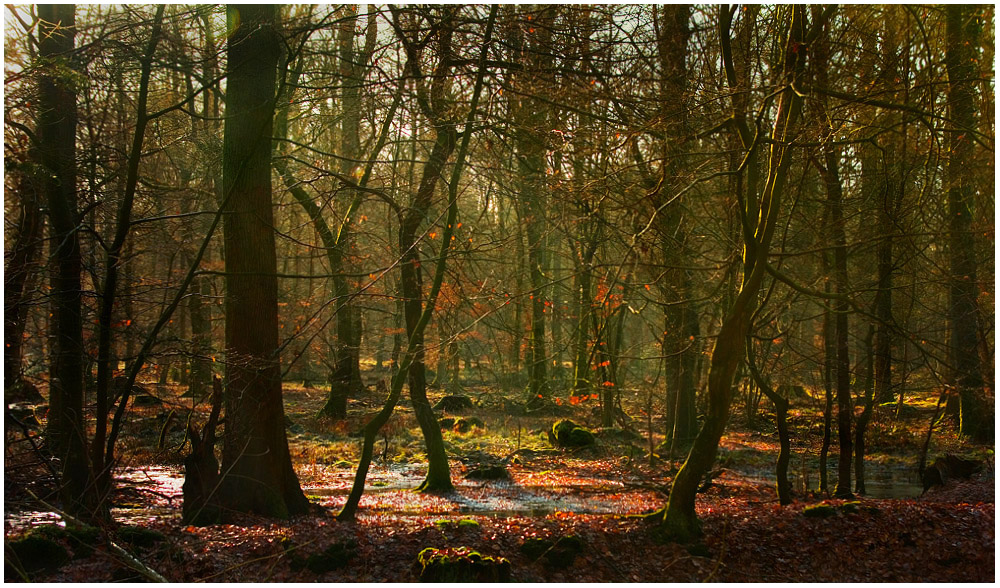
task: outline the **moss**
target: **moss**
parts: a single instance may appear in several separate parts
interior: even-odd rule
[[[63,540],[67,541],[73,551],[73,559],[85,558],[90,556],[93,552],[95,546],[100,542],[100,530],[92,526],[69,526],[65,527],[58,525],[53,524],[37,527],[32,530],[32,534],[36,534],[49,539],[57,541]]]
[[[595,443],[595,437],[590,431],[581,427],[579,427],[570,431],[568,445],[574,447],[582,447],[592,445]]]
[[[139,526],[122,526],[117,533],[117,537],[123,542],[133,547],[140,548],[150,548],[161,542],[165,541],[165,535],[157,531]]]
[[[70,556],[66,549],[58,542],[39,533],[31,533],[24,537],[13,541],[7,542],[5,552],[5,578],[14,579],[19,577],[23,574],[31,575],[43,571],[54,571],[69,562]]]
[[[502,557],[485,556],[467,547],[458,547],[445,549],[425,548],[419,553],[413,570],[421,582],[505,582],[510,580],[510,562]]]
[[[471,519],[464,519],[456,520],[442,519],[434,522],[434,525],[441,530],[444,531],[451,529],[477,529],[481,526],[478,521]]]
[[[854,514],[859,512],[861,504],[859,501],[853,501],[849,502],[845,502],[840,505],[839,508],[842,513],[849,514]]]
[[[815,504],[817,505],[808,506],[803,509],[802,514],[807,517],[818,518],[824,518],[836,515],[838,511],[836,506],[825,504]]]
[[[875,514],[880,512],[878,507],[864,503],[860,501],[852,501],[848,502],[844,502],[838,507],[841,512],[845,514],[853,514],[860,513]]]
[[[485,428],[485,423],[479,417],[460,417],[462,418],[455,419],[452,427],[455,432],[462,433],[466,433],[470,431],[475,427],[482,429]]]
[[[470,397],[462,395],[449,395],[444,397],[435,404],[433,408],[440,411],[447,412],[457,412],[472,409],[474,405]]]
[[[305,562],[305,567],[315,574],[321,574],[345,567],[356,554],[357,543],[353,540],[349,540],[344,542],[336,543],[330,546],[322,552],[309,555]]]
[[[552,433],[558,444],[563,445],[567,442],[571,431],[579,427],[576,423],[568,419],[563,419],[554,423],[552,427]]]
[[[595,437],[592,432],[578,425],[574,422],[568,419],[562,419],[553,424],[551,431],[550,440],[555,445],[561,447],[583,447],[595,444]]]

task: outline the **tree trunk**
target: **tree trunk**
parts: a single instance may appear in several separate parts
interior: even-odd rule
[[[838,470],[838,480],[834,496],[846,498],[851,497],[852,431],[853,402],[850,385],[851,376],[850,369],[848,321],[849,304],[842,298],[834,302],[835,381],[836,389],[838,437],[839,445]],[[834,293],[843,297],[848,293],[847,250],[842,191],[838,171],[838,155],[833,148],[827,148],[825,153],[826,165],[826,183],[831,223],[831,238],[834,248]]]
[[[271,145],[275,82],[280,39],[275,22],[277,11],[275,5],[229,5],[226,20],[234,31],[228,41],[228,62],[227,101],[223,153],[223,192],[228,195],[224,228],[226,275],[226,320],[227,382],[225,396],[226,420],[222,458],[223,477],[219,497],[222,507],[236,511],[283,517],[306,512],[309,507],[291,463],[285,431],[279,351],[276,262],[271,195]]]
[[[663,259],[666,269],[662,280],[666,285],[662,290],[670,296],[664,301],[664,354],[666,358],[666,378],[669,407],[667,435],[671,443],[671,451],[686,451],[696,433],[695,388],[693,374],[695,359],[694,340],[698,333],[697,319],[691,307],[691,277],[688,268],[687,240],[681,203],[666,204],[684,183],[684,144],[687,138],[687,60],[691,5],[667,5],[658,11],[658,53],[662,71],[660,83],[660,118],[665,129],[665,138],[662,143],[663,159],[662,178],[667,185],[657,191],[657,206]]]
[[[448,220],[443,232],[441,249],[436,264],[430,291],[417,320],[411,325],[407,314],[407,329],[409,336],[406,350],[400,360],[399,369],[393,376],[389,395],[382,409],[365,427],[360,461],[352,488],[344,507],[338,515],[338,520],[353,520],[361,496],[372,457],[375,438],[379,430],[388,420],[400,396],[406,378],[414,373],[410,368],[422,352],[423,344],[423,334],[433,314],[443,281],[448,254],[458,217],[458,186],[471,135],[471,127],[476,113],[486,68],[485,63],[491,39],[497,8],[495,4],[491,9],[468,118],[466,124],[466,131],[452,171],[449,186]],[[432,479],[430,463],[428,477],[421,486],[421,490],[443,490],[452,488],[445,455],[444,480],[439,477]],[[409,229],[415,229],[420,220],[411,207],[404,218],[410,220]],[[430,159],[424,169],[424,179],[428,179],[427,172],[434,158],[437,143]],[[401,223],[400,243],[403,244],[406,223]],[[431,443],[428,439],[428,454],[430,462]],[[446,31],[446,43],[450,44],[450,34]],[[433,182],[429,182],[429,189],[433,190]],[[407,310],[413,309],[407,300]],[[440,486],[442,481],[447,483],[447,487]],[[438,428],[438,441],[442,437]],[[427,185],[422,180],[421,189]],[[413,267],[419,272],[419,264]],[[440,448],[443,455],[443,441]],[[408,264],[403,259],[404,267]]]
[[[148,44],[140,61],[141,70],[137,101],[136,123],[125,171],[124,193],[117,212],[114,238],[107,252],[105,281],[101,291],[98,321],[98,337],[96,427],[91,454],[92,463],[99,491],[102,495],[111,489],[111,464],[104,464],[104,456],[108,413],[111,399],[112,349],[112,326],[122,251],[131,228],[131,217],[138,181],[142,150],[148,118],[146,109],[153,56],[159,39],[164,8],[162,4],[157,10]]]
[[[573,393],[577,396],[587,395],[593,385],[590,356],[588,349],[588,342],[590,330],[591,314],[595,311],[592,307],[592,281],[593,269],[592,264],[599,240],[596,236],[588,242],[580,244],[581,252],[577,272],[576,304],[577,308],[577,326],[575,334],[574,376]]]
[[[873,413],[875,398],[875,371],[876,365],[875,350],[873,346],[873,340],[878,329],[872,324],[865,340],[866,358],[866,364],[864,390],[864,404],[863,409],[857,420],[856,424],[854,450],[855,470],[855,491],[859,494],[866,494],[864,470],[865,440],[866,430]]]
[[[90,481],[83,416],[84,374],[84,353],[81,308],[82,290],[76,183],[76,136],[77,116],[76,95],[72,81],[55,66],[49,65],[39,79],[38,135],[41,164],[47,173],[44,185],[50,220],[50,257],[52,261],[51,290],[49,412],[47,435],[52,453],[61,459],[63,468],[60,494],[64,509],[71,514],[86,517],[90,514],[85,495]],[[58,62],[72,71],[75,30],[75,5],[39,5],[39,58]]]
[[[792,502],[791,486],[787,474],[791,455],[789,430],[787,420],[787,413],[789,406],[789,400],[776,392],[760,372],[756,364],[751,340],[748,336],[747,343],[747,365],[753,380],[774,405],[776,422],[779,438],[779,452],[775,467],[776,489],[780,505],[786,505]]]
[[[401,225],[399,239],[401,278],[400,284],[408,339],[415,348],[413,359],[409,366],[407,378],[410,398],[415,415],[425,440],[428,459],[428,471],[425,480],[418,488],[422,491],[447,491],[453,488],[450,477],[450,469],[441,431],[426,394],[426,377],[424,341],[424,332],[416,329],[423,310],[423,293],[419,251],[417,246],[416,233],[428,210],[439,178],[450,155],[455,148],[456,134],[453,124],[437,128],[438,135],[430,156],[424,167],[419,187],[410,208],[406,212]]]
[[[546,148],[550,131],[548,103],[532,96],[551,86],[551,27],[555,8],[532,6],[536,25],[514,35],[512,52],[525,68],[515,74],[513,85],[518,89],[512,111],[516,126],[515,135],[519,198],[527,241],[527,257],[531,290],[529,347],[528,352],[529,406],[539,406],[552,395],[548,379],[546,344],[546,302],[548,291],[544,267],[544,254],[547,198],[546,165]]]
[[[976,189],[974,176],[970,172],[974,158],[972,133],[976,132],[975,86],[978,82],[976,67],[981,24],[970,6],[948,5],[946,9],[947,23],[946,65],[948,76],[948,101],[951,119],[957,128],[948,133],[950,157],[947,170],[948,194],[950,269],[949,319],[951,336],[950,341],[952,372],[951,378],[960,398],[960,430],[962,435],[980,443],[992,443],[994,438],[994,410],[985,399],[978,344],[977,269],[972,223]]]
[[[784,86],[780,93],[773,133],[775,141],[771,146],[769,171],[759,206],[741,210],[744,224],[757,223],[744,248],[744,279],[741,289],[723,320],[712,355],[708,386],[708,407],[704,424],[696,438],[686,461],[675,477],[661,525],[661,531],[668,537],[680,542],[688,542],[701,536],[701,530],[695,509],[695,496],[702,479],[708,472],[716,458],[719,442],[728,421],[734,375],[743,358],[751,318],[757,306],[756,299],[766,270],[767,256],[774,231],[792,157],[786,145],[794,138],[803,100],[790,86],[801,73],[803,60],[799,50],[804,40],[804,12],[801,6],[794,6],[784,56],[781,80]],[[721,11],[720,34],[724,50],[731,62],[731,52],[725,50],[729,47],[729,10],[725,7]],[[750,204],[741,198],[745,206]]]
[[[828,479],[828,456],[832,438],[833,390],[833,370],[835,354],[833,335],[833,328],[832,313],[829,302],[823,306],[823,344],[824,362],[822,367],[824,387],[823,434],[819,460],[819,491],[827,494],[829,490]],[[824,274],[829,275],[827,256],[824,251],[823,258]],[[831,283],[828,277],[825,281],[824,289],[827,294],[831,293]]]

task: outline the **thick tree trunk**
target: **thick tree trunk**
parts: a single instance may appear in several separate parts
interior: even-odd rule
[[[275,5],[229,5],[226,18],[234,31],[228,41],[227,107],[223,151],[223,191],[228,197],[225,220],[227,385],[225,395],[226,420],[222,458],[223,477],[219,497],[224,509],[283,517],[306,512],[308,505],[292,466],[286,438],[282,398],[278,326],[276,260],[271,193],[271,145],[275,82],[280,39],[276,26]]]
[[[834,303],[835,374],[839,449],[838,466],[838,480],[834,495],[844,498],[851,496],[852,434],[851,429],[853,413],[853,402],[850,385],[851,374],[850,369],[848,321],[849,306],[845,299],[841,298]],[[835,153],[834,148],[827,148],[825,156],[826,160],[826,184],[831,223],[831,238],[834,248],[834,293],[844,297],[848,293],[847,254],[845,224],[843,210],[843,199],[838,171],[839,154]]]
[[[666,357],[666,378],[668,403],[668,435],[672,452],[687,450],[696,433],[695,388],[694,378],[695,350],[694,341],[698,334],[697,318],[691,307],[691,276],[688,267],[687,236],[680,202],[666,204],[684,182],[684,144],[687,139],[687,60],[691,5],[667,5],[658,10],[658,52],[662,73],[660,83],[660,118],[666,136],[662,143],[663,159],[662,178],[669,185],[658,190],[657,206],[663,259],[666,269],[663,280],[666,284],[664,291],[668,296],[665,308],[664,353]]]
[[[78,231],[79,219],[76,185],[76,136],[77,116],[76,95],[71,82],[59,73],[59,67],[48,65],[39,79],[38,120],[39,153],[42,166],[47,172],[44,184],[50,223],[50,257],[52,261],[51,287],[49,411],[47,437],[52,453],[62,460],[61,496],[64,509],[71,514],[86,517],[91,516],[85,496],[90,481],[83,416],[84,374],[84,351],[81,309],[81,256]],[[75,29],[75,5],[38,5],[39,25],[39,56],[72,69]]]
[[[985,399],[978,340],[977,269],[972,223],[976,186],[970,168],[973,157],[972,133],[976,132],[975,89],[978,79],[976,68],[981,23],[970,6],[948,5],[946,9],[947,23],[946,65],[948,76],[948,101],[951,119],[957,128],[949,133],[950,158],[947,171],[948,195],[950,270],[949,320],[951,337],[950,342],[952,370],[951,379],[960,397],[960,429],[962,435],[981,443],[992,443],[994,438],[994,410]]]
[[[827,494],[829,490],[828,477],[828,456],[832,438],[833,392],[833,370],[835,354],[834,346],[832,313],[829,303],[824,306],[823,317],[823,344],[824,362],[822,367],[824,388],[823,433],[819,461],[819,491]],[[832,292],[830,281],[827,277],[824,288],[827,295]],[[827,254],[823,254],[824,273],[828,274]]]

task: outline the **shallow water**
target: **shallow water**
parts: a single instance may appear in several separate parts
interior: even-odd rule
[[[622,482],[593,478],[577,478],[575,482],[557,487],[531,483],[530,477],[521,484],[510,481],[471,481],[455,476],[456,492],[440,495],[420,495],[410,494],[422,481],[427,468],[421,464],[373,464],[367,479],[362,507],[399,515],[413,514],[454,513],[493,517],[526,516],[543,517],[559,512],[600,515],[638,513],[664,498],[651,490],[626,490]],[[180,467],[151,467],[125,470],[119,476],[119,488],[124,490],[124,497],[112,511],[114,519],[125,524],[138,524],[181,516],[183,473]],[[303,492],[330,507],[340,506],[350,491],[354,476],[352,469],[319,465],[306,467],[301,473]],[[866,469],[867,496],[874,498],[912,498],[918,496],[924,491],[915,471],[898,467],[882,467],[872,463]],[[5,512],[5,525],[8,530],[53,523],[64,524],[58,514],[51,512]],[[733,467],[730,472],[750,482],[771,485],[775,482],[773,470],[752,468],[742,471]],[[790,473],[792,487],[800,491],[804,485],[798,475]],[[816,490],[818,476],[812,474],[808,482],[808,490]],[[836,484],[836,471],[830,470],[831,485]]]
[[[902,499],[919,497],[923,492],[923,487],[915,469],[896,467],[883,467],[876,464],[867,464],[865,468],[866,488],[865,496],[878,499]],[[789,472],[789,480],[793,490],[800,491],[804,488],[809,491],[818,491],[819,481],[818,472],[811,472],[804,485],[801,474]],[[750,480],[773,485],[776,479],[773,470],[756,469],[741,471],[734,468],[733,471],[739,473]],[[828,481],[831,491],[835,487],[837,480],[836,464],[828,472]],[[856,480],[852,477],[851,489],[853,493]]]

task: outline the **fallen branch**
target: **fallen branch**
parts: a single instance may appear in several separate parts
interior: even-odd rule
[[[168,580],[133,556],[124,549],[113,542],[109,535],[107,538],[106,543],[109,550],[120,558],[129,567],[150,581],[161,583],[168,583]],[[64,512],[43,500],[39,498],[31,490],[26,491],[41,505],[60,516],[69,523],[80,527],[87,526],[82,521]]]

